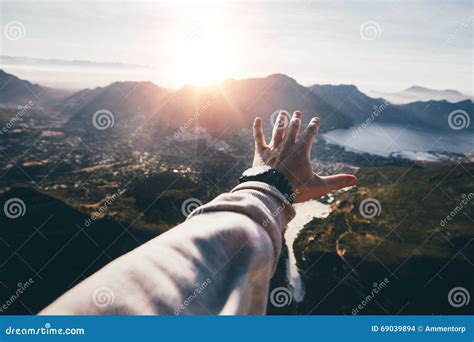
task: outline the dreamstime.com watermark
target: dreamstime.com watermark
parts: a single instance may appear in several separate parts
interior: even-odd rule
[[[110,111],[105,109],[103,109],[96,111],[93,115],[92,120],[93,126],[98,130],[105,130],[114,127],[115,123],[115,118],[114,114]]]
[[[183,303],[174,310],[174,315],[178,315],[197,298],[200,294],[204,292],[204,291],[212,282],[213,281],[209,278],[208,277],[205,281],[200,284],[196,284],[196,288],[194,289],[193,293],[186,298]]]
[[[287,111],[285,110],[275,110],[270,116],[270,121],[271,127],[275,127],[276,122],[277,124],[277,118],[278,120],[278,124],[277,129],[280,130],[284,129],[288,127],[290,123],[289,115]],[[280,112],[284,112],[288,114],[280,116],[279,116]]]
[[[25,215],[26,211],[26,205],[22,199],[18,198],[10,198],[4,203],[4,207],[3,208],[5,216],[11,219],[16,219],[20,217]]]
[[[181,211],[183,215],[183,216],[187,217],[194,211],[199,207],[203,205],[202,201],[196,198],[188,198],[182,203],[181,207]]]
[[[468,290],[466,288],[462,287],[454,287],[449,291],[448,296],[448,301],[451,306],[455,308],[459,308],[463,306],[467,306],[469,304],[470,300],[470,294]]]
[[[25,293],[28,288],[35,282],[32,278],[29,278],[26,282],[17,284],[17,288],[14,294],[13,294],[7,299],[5,303],[3,303],[0,307],[0,313],[3,313],[19,299],[23,293]]]
[[[173,136],[175,139],[179,139],[184,133],[185,132],[195,124],[200,116],[208,110],[211,105],[212,101],[212,98],[204,102],[204,104],[195,112],[188,119],[178,130],[174,132]]]
[[[359,211],[362,216],[366,218],[373,218],[380,215],[381,211],[382,211],[382,207],[380,203],[377,199],[373,198],[369,198],[362,200],[359,206]]]
[[[5,124],[4,125],[0,131],[0,135],[3,135],[7,133],[15,124],[18,121],[34,106],[34,102],[33,101],[29,101],[26,105],[22,106],[17,106],[17,110],[14,116]]]
[[[53,328],[50,323],[45,323],[44,327],[34,328],[19,328],[10,326],[5,329],[5,335],[85,335],[85,328]]]
[[[276,307],[279,308],[290,305],[292,301],[293,297],[292,295],[292,291],[286,287],[277,287],[271,291],[269,298],[271,304]]]
[[[96,211],[88,218],[84,221],[84,226],[88,228],[91,224],[93,222],[100,217],[104,216],[103,215],[109,208],[125,191],[125,189],[120,189],[106,199],[102,204],[97,211]]]
[[[25,37],[26,33],[26,29],[24,24],[22,22],[18,21],[10,21],[4,26],[3,31],[5,38],[9,40],[14,41],[19,40]]]
[[[456,205],[446,217],[440,220],[440,226],[445,227],[447,223],[453,219],[457,214],[463,210],[474,197],[474,193],[470,192],[468,195],[464,194],[461,195],[462,200]]]
[[[379,292],[387,286],[389,282],[390,282],[388,278],[385,278],[384,280],[379,283],[374,282],[372,291],[354,308],[351,310],[352,315],[356,315],[366,307],[376,296]]]
[[[382,31],[381,26],[375,21],[366,21],[360,25],[360,29],[359,32],[362,39],[370,41],[370,40],[374,40],[380,38]]]
[[[452,34],[445,40],[444,45],[447,45],[454,41],[460,35],[471,25],[474,23],[474,15],[471,15],[464,19]]]
[[[106,287],[98,287],[94,292],[92,296],[92,300],[94,304],[95,305],[100,308],[106,307],[111,305],[115,302],[115,297],[114,293],[110,288]]]
[[[299,190],[296,190],[289,195],[285,195],[285,197],[289,203],[294,202],[294,201],[299,194],[300,193]],[[285,205],[283,204],[281,205],[279,205],[272,213],[272,217],[276,217],[277,216],[285,209]],[[262,223],[263,227],[267,227],[270,223],[270,219],[266,218],[265,218]]]
[[[356,129],[352,130],[352,138],[356,137],[372,123],[382,112],[386,110],[386,108],[390,106],[390,103],[387,101],[383,101],[385,102],[377,106],[375,105],[373,106],[373,110],[371,114],[363,123],[359,125]]]
[[[466,128],[469,127],[470,123],[470,117],[469,115],[466,111],[458,109],[460,110],[455,110],[449,113],[448,118],[448,124],[451,129],[456,130],[461,130]]]

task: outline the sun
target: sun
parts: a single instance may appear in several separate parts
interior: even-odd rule
[[[221,39],[213,39],[210,37],[197,37],[189,41],[184,41],[180,48],[178,60],[178,77],[183,84],[188,84],[202,86],[207,85],[229,78],[233,75],[235,62],[231,46]]]

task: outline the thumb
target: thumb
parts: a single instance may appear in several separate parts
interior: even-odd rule
[[[334,175],[323,177],[322,178],[325,184],[325,185],[329,191],[333,190],[337,190],[346,187],[355,185],[357,183],[357,179],[355,176],[347,174],[336,174],[338,175]]]

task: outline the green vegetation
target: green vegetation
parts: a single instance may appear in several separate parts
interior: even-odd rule
[[[414,253],[419,255],[448,258],[452,256],[453,246],[463,247],[461,242],[467,243],[474,235],[472,218],[474,214],[474,200],[463,206],[461,202],[470,193],[474,193],[474,164],[429,164],[424,166],[417,165],[409,169],[402,167],[372,167],[361,169],[358,174],[359,186],[338,195],[338,199],[333,205],[333,211],[327,219],[315,219],[305,227],[296,241],[295,249],[303,252],[306,259],[312,259],[311,254],[318,251],[335,252],[343,256],[373,259],[377,258],[383,262],[394,262],[398,259],[405,259]],[[377,200],[380,204],[379,215],[368,219],[360,214],[361,201],[370,198]],[[452,220],[443,225],[441,221],[457,207],[461,208]]]
[[[377,284],[387,279],[388,284],[377,298],[356,314],[467,314],[470,307],[454,308],[446,301],[449,290],[457,286],[472,289],[474,284],[472,273],[474,254],[473,232],[474,202],[474,164],[429,164],[414,164],[412,168],[390,166],[361,168],[358,173],[359,181],[358,186],[336,195],[336,201],[332,204],[333,212],[325,219],[315,219],[306,225],[295,241],[294,249],[305,289],[304,302],[294,304],[287,311],[302,314],[354,314],[354,308],[358,306]],[[374,204],[376,199],[380,204],[379,214],[369,218],[361,215],[360,206],[363,201],[369,199]],[[451,220],[445,219],[450,214]]]

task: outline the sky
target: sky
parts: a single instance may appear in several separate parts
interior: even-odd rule
[[[433,0],[429,1],[396,0],[392,1],[257,1],[173,2],[101,1],[42,1],[0,0],[0,22],[2,29],[0,55],[63,60],[69,61],[78,60],[144,65],[150,68],[102,67],[84,68],[71,63],[64,69],[53,71],[56,67],[32,65],[0,66],[7,71],[58,85],[66,78],[80,85],[85,82],[102,85],[113,80],[135,79],[150,80],[162,86],[177,88],[187,83],[204,84],[229,78],[263,77],[273,73],[285,73],[304,85],[319,84],[355,84],[361,88],[382,91],[396,91],[417,85],[438,89],[456,89],[473,95],[473,42],[474,10],[472,1]]]

